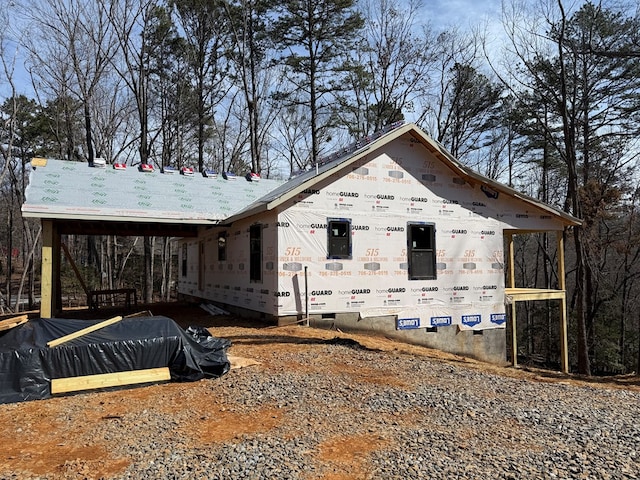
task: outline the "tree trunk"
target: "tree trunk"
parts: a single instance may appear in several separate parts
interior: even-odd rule
[[[95,157],[94,153],[92,133],[92,126],[90,108],[88,101],[86,98],[83,103],[84,112],[85,128],[85,132],[87,152],[87,158],[89,165],[93,165],[94,157]]]
[[[170,296],[170,289],[171,271],[170,267],[171,261],[171,240],[167,237],[163,237],[162,258],[162,272],[161,295],[161,299],[164,301],[168,301]]]
[[[22,291],[26,276],[32,277],[33,268],[34,262],[33,260],[35,252],[35,248],[41,235],[42,227],[40,226],[37,234],[35,240],[32,241],[30,250],[27,255],[25,261],[25,265],[17,293],[16,304],[15,312],[21,311],[19,305]],[[30,292],[29,305],[29,309],[32,310],[32,296]]]
[[[144,275],[143,296],[146,304],[150,304],[153,300],[153,237],[145,236],[144,239]]]
[[[558,55],[560,70],[559,74],[560,86],[560,112],[562,120],[564,143],[564,159],[568,169],[567,196],[572,208],[572,214],[579,218],[583,215],[579,195],[579,184],[577,166],[578,162],[576,152],[576,126],[573,118],[569,112],[568,82],[563,50],[565,37],[566,19],[564,8],[562,1],[558,0],[558,6],[562,15],[560,27],[558,34]],[[586,325],[587,307],[585,290],[586,286],[586,270],[585,265],[586,259],[582,239],[583,231],[581,226],[575,226],[573,230],[576,258],[576,296],[577,348],[578,372],[585,375],[591,375]]]
[[[7,261],[6,284],[6,303],[9,308],[11,305],[11,280],[13,267],[12,262],[13,238],[13,195],[11,195],[11,200],[9,205],[7,223],[8,228],[7,235]]]
[[[591,375],[588,341],[588,336],[586,320],[587,314],[587,305],[585,292],[586,276],[584,264],[584,258],[581,235],[581,227],[574,227],[574,242],[576,253],[576,308],[577,338],[576,340],[577,348],[578,372],[585,375]]]

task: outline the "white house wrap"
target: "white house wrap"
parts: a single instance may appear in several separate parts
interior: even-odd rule
[[[314,324],[379,331],[408,341],[492,361],[504,361],[506,353],[505,327],[508,307],[510,322],[515,323],[516,301],[559,300],[562,370],[568,370],[563,229],[582,223],[578,219],[468,169],[413,124],[394,125],[380,133],[351,145],[285,183],[252,175],[237,176],[229,172],[196,174],[191,168],[154,170],[149,164],[135,169],[116,162],[112,166],[34,158],[22,215],[41,219],[43,226],[41,317],[50,319],[61,309],[60,274],[61,237],[65,234],[159,236],[183,237],[179,244],[178,292],[181,296],[221,303],[223,307],[274,319],[280,324],[304,319]],[[557,289],[516,288],[513,272],[513,235],[549,231],[557,233]],[[517,360],[517,329],[511,329],[511,361]]]
[[[358,323],[364,319],[392,316],[394,331],[454,328],[461,330],[503,329],[506,325],[504,231],[561,231],[576,219],[522,195],[505,186],[474,173],[456,162],[450,155],[413,125],[406,125],[294,179],[195,241],[185,240],[184,252],[189,266],[178,287],[181,292],[278,317],[318,316],[332,319],[341,314],[352,314]],[[220,238],[224,245],[224,260],[217,257]]]

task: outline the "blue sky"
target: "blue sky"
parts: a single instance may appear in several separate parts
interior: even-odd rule
[[[425,9],[429,11],[428,17],[431,17],[434,24],[440,24],[446,27],[453,26],[457,26],[464,30],[470,27],[486,21],[499,24],[501,20],[501,0],[423,0]]]
[[[498,35],[502,34],[501,17],[501,0],[423,0],[423,6],[422,10],[425,21],[429,21],[436,28],[442,28],[457,27],[463,31],[475,26],[483,25],[487,23],[491,31]],[[18,58],[16,67],[17,71],[14,77],[18,93],[32,94],[32,89],[28,77],[22,69],[23,58]],[[10,93],[7,85],[0,85],[0,98],[6,97]],[[6,45],[10,55],[14,54],[15,45],[10,42]]]

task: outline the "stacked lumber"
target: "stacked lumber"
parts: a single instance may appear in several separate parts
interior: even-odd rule
[[[168,367],[157,368],[101,374],[51,379],[51,393],[54,394],[73,392],[92,389],[116,387],[135,384],[165,381],[170,380],[170,372]],[[117,316],[88,327],[50,341],[46,345],[52,348],[82,336],[118,322],[122,320],[122,316]]]
[[[13,317],[0,321],[0,331],[8,330],[27,322],[29,320],[27,314]]]

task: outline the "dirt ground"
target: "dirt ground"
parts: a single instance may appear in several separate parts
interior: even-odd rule
[[[0,478],[10,472],[23,470],[26,466],[35,476],[70,470],[81,475],[86,468],[87,478],[96,477],[108,478],[121,472],[128,466],[128,460],[121,458],[111,458],[107,444],[75,442],[72,438],[83,438],[84,431],[97,421],[115,421],[133,409],[141,409],[156,404],[160,395],[165,409],[180,409],[184,398],[188,398],[190,406],[203,411],[212,408],[210,396],[198,396],[198,382],[155,385],[101,392],[90,400],[91,404],[66,412],[60,409],[70,409],[69,397],[0,406],[0,416],[2,453],[0,457]],[[214,336],[231,340],[232,345],[228,352],[233,368],[252,368],[252,364],[269,362],[276,352],[293,352],[315,339],[329,340],[338,337],[352,340],[369,349],[379,351],[424,356],[446,362],[453,362],[494,374],[543,382],[552,382],[636,391],[640,391],[640,377],[632,375],[613,377],[588,378],[535,369],[496,366],[418,346],[403,343],[380,336],[315,329],[302,326],[273,327],[257,322],[230,316],[212,316],[197,305],[177,304],[156,304],[138,310],[171,317],[183,327],[194,325],[207,327]],[[279,423],[282,413],[276,409],[266,408],[248,419],[218,405],[217,420],[201,424],[202,435],[219,442],[225,442],[239,435],[267,431]],[[357,438],[345,436],[324,445],[320,452],[327,458],[351,465],[350,478],[357,472],[362,458],[375,443],[363,436]],[[69,318],[109,318],[122,312],[103,310],[91,313],[85,309],[66,310],[60,317]],[[366,381],[385,383],[397,381],[392,376],[382,375],[372,369],[368,372],[354,372],[354,376],[366,377]],[[61,426],[57,420],[66,416],[78,415],[77,421],[71,422],[72,428],[61,433]],[[292,363],[282,368],[305,368],[297,363]],[[341,476],[331,476],[329,480],[341,480]],[[62,475],[59,478],[81,478]],[[38,315],[32,311],[31,318]]]

